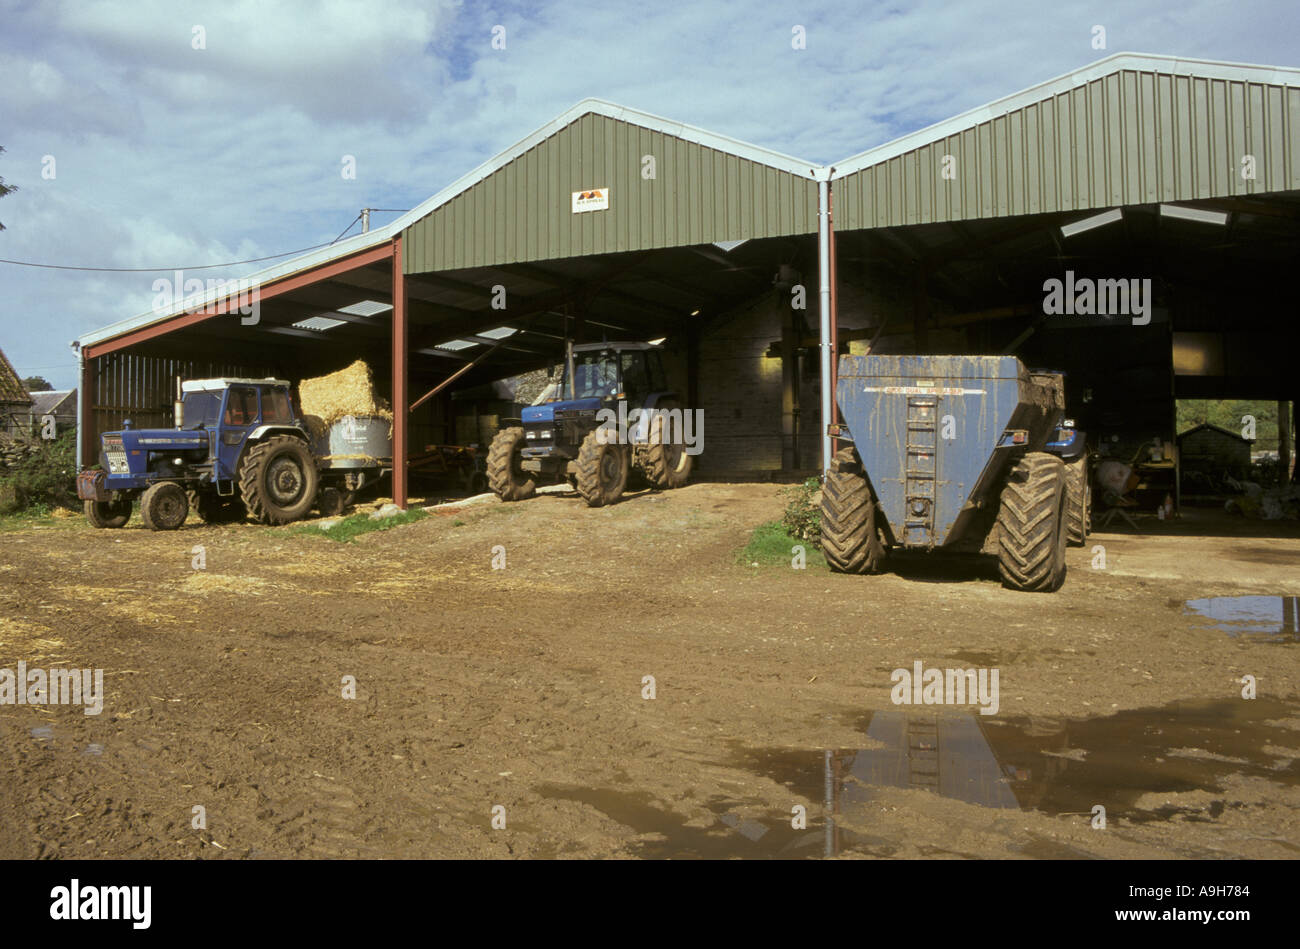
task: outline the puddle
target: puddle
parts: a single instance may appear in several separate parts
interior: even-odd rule
[[[82,752],[82,756],[102,756],[104,749],[102,745],[97,743],[89,743]]]
[[[1242,635],[1267,637],[1266,641],[1283,642],[1300,642],[1300,596],[1249,596],[1221,597],[1188,600],[1185,605],[1188,612],[1215,621],[1210,625],[1234,637]]]
[[[52,740],[54,736],[53,728],[49,726],[38,726],[30,729],[30,735],[33,739],[40,740]]]
[[[765,777],[809,800],[806,830],[793,830],[788,811],[772,811],[771,803],[718,797],[706,802],[714,820],[688,820],[647,792],[605,788],[544,787],[542,796],[583,802],[645,837],[634,850],[646,858],[821,858],[845,851],[887,858],[899,850],[898,842],[862,832],[871,825],[883,789],[912,789],[1001,811],[1034,810],[1053,815],[1090,815],[1094,804],[1106,806],[1108,820],[1135,823],[1172,819],[1214,821],[1227,810],[1256,805],[1230,798],[1189,798],[1197,803],[1161,803],[1161,795],[1194,792],[1223,795],[1225,778],[1241,774],[1288,786],[1300,785],[1300,706],[1261,699],[1179,703],[1079,721],[1003,720],[945,709],[927,713],[889,709],[869,714],[861,722],[873,748],[829,750],[742,749],[725,764]],[[1090,855],[1038,837],[1018,849],[1026,856],[1060,858]],[[969,857],[966,853],[933,848],[932,857]]]
[[[824,802],[830,814],[849,813],[878,797],[881,787],[921,790],[989,808],[1035,810],[1054,815],[1088,815],[1095,804],[1105,805],[1109,819],[1136,822],[1167,819],[1181,813],[1189,819],[1212,820],[1240,802],[1213,801],[1203,810],[1171,806],[1143,809],[1136,806],[1144,796],[1197,791],[1220,793],[1225,776],[1241,774],[1287,785],[1300,784],[1300,733],[1280,722],[1300,715],[1297,707],[1269,700],[1228,700],[1217,702],[1177,703],[1161,708],[1136,710],[1093,719],[1049,723],[992,719],[972,714],[943,711],[926,715],[889,710],[868,715],[866,735],[884,744],[879,748],[815,753],[781,750],[742,752],[738,764]]]

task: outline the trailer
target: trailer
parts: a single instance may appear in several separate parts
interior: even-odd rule
[[[844,573],[876,573],[891,549],[995,554],[1004,585],[1022,591],[1055,591],[1064,581],[1066,543],[1082,544],[1088,529],[1088,491],[1086,439],[1065,416],[1064,376],[1058,372],[1031,372],[1014,356],[842,356],[836,395],[844,425],[838,435],[851,443],[836,452],[822,492],[822,547],[831,568]]]

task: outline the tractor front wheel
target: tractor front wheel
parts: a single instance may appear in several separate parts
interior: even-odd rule
[[[498,431],[490,446],[487,461],[487,476],[490,489],[503,501],[509,502],[525,500],[532,497],[536,490],[536,480],[521,468],[522,458],[521,451],[524,445],[524,431],[522,427],[515,426]]]
[[[97,529],[115,529],[124,527],[130,518],[132,510],[132,501],[126,500],[112,502],[106,501],[84,500],[84,512],[89,522]]]
[[[824,556],[833,571],[860,574],[879,573],[885,557],[885,547],[881,540],[876,508],[868,483],[854,449],[846,447],[837,452],[827,473],[822,491],[821,512],[821,545]]]
[[[620,498],[626,488],[630,465],[629,451],[626,446],[619,445],[599,427],[589,432],[581,444],[577,461],[577,490],[589,507],[600,507],[614,503]]]
[[[175,530],[181,527],[188,515],[189,503],[186,492],[180,485],[174,482],[157,482],[146,489],[141,499],[141,515],[146,527],[153,531]]]
[[[314,459],[305,441],[293,436],[282,435],[271,437],[249,449],[240,468],[240,491],[245,506],[251,518],[263,524],[280,525],[299,520],[309,512],[316,499],[319,485],[319,473]]]
[[[999,573],[1005,586],[1021,591],[1053,592],[1062,585],[1066,573],[1065,554],[1067,535],[1067,499],[1065,467],[1060,458],[1044,452],[1032,452],[1025,455],[1012,470],[1002,492],[997,520]]]

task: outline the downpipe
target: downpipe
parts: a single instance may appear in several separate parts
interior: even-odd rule
[[[832,440],[828,430],[832,420],[831,364],[832,360],[831,325],[830,228],[829,213],[829,179],[833,169],[828,167],[812,170],[818,183],[818,242],[820,333],[820,403],[822,470],[823,480],[830,467],[832,456]]]

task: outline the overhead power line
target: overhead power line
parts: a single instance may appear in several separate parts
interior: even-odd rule
[[[215,264],[188,266],[174,266],[143,268],[115,268],[41,263],[0,258],[0,263],[35,268],[90,272],[151,273],[180,270],[192,270],[213,269],[267,261],[295,255],[330,246],[331,242],[282,253],[256,258]]]
[[[344,236],[361,217],[361,213],[331,242],[314,245],[300,249],[262,257],[222,263],[190,266],[173,266],[142,268],[118,268],[44,263],[0,258],[0,264],[5,264],[42,269],[89,272],[134,273],[154,273],[181,270],[192,270],[215,269],[269,261],[305,253],[333,245]],[[369,209],[373,211],[398,212],[403,209]]]

